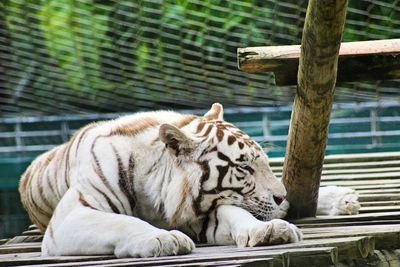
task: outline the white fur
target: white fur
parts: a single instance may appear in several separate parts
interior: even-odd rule
[[[317,215],[328,215],[332,216],[339,215],[349,215],[358,214],[360,208],[360,204],[358,200],[358,195],[356,191],[350,188],[333,186],[328,186],[324,187],[321,187],[319,191],[318,205],[317,210]]]
[[[235,244],[243,246],[297,242],[303,237],[297,227],[278,218],[285,216],[289,206],[287,201],[275,203],[272,196],[284,197],[287,193],[282,183],[272,174],[267,157],[255,143],[240,149],[238,144],[227,146],[228,133],[221,142],[216,141],[216,127],[206,136],[207,127],[197,134],[196,129],[203,118],[199,118],[179,129],[173,126],[185,117],[177,113],[161,111],[161,112],[140,113],[111,121],[99,123],[84,133],[78,133],[70,145],[69,157],[61,164],[56,160],[46,161],[46,154],[34,162],[22,179],[32,179],[27,184],[32,188],[20,188],[23,201],[33,219],[45,226],[49,221],[38,216],[41,212],[30,206],[30,198],[42,206],[46,203],[40,195],[29,196],[30,189],[37,192],[35,184],[41,182],[45,185],[57,180],[58,193],[50,192],[50,196],[59,202],[47,227],[42,245],[42,256],[68,255],[114,254],[118,257],[142,257],[172,255],[189,253],[195,246],[191,238],[200,238],[204,227],[207,242],[215,244]],[[159,121],[159,125],[149,127],[132,136],[122,135],[110,135],[113,131],[128,124],[134,126],[148,119]],[[134,209],[120,185],[121,165],[123,175],[132,175],[134,184],[128,186],[129,190],[133,188],[136,199]],[[222,119],[222,106],[215,106],[206,114],[208,119]],[[219,169],[230,164],[236,164],[226,172],[220,185],[218,181]],[[237,163],[230,163],[218,154],[223,154],[234,162],[242,154],[253,158]],[[172,143],[169,147],[167,142],[178,139],[181,153],[177,153]],[[44,171],[32,173],[32,169],[44,162]],[[58,173],[59,177],[46,176],[41,178],[38,173],[51,174]],[[203,153],[205,149],[216,146],[218,151]],[[65,154],[60,146],[54,159]],[[209,167],[209,175],[204,179],[205,169],[204,165]],[[233,189],[224,189],[219,192],[214,191],[220,186]],[[229,128],[229,134],[237,132],[236,128]],[[133,173],[128,172],[133,161]],[[258,216],[265,221],[258,220],[253,216]],[[69,166],[68,173],[65,168],[59,166]],[[243,188],[237,193],[234,188]],[[247,170],[248,165],[255,171]],[[242,138],[250,140],[245,134]],[[69,177],[62,177],[67,172]]]

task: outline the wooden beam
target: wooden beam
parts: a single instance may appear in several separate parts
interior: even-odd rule
[[[393,39],[389,40],[380,40],[352,42],[346,42],[342,43],[340,48],[337,81],[358,81],[373,80],[396,79],[400,79],[400,39]],[[260,47],[238,48],[238,64],[240,70],[251,73],[264,72],[274,72],[277,85],[296,85],[298,68],[300,53],[300,45],[291,45],[287,46],[278,46]]]
[[[332,107],[337,71],[338,56],[346,14],[348,0],[311,0],[308,5],[303,32],[297,84],[297,94],[294,100],[283,171],[282,180],[288,192],[287,197],[291,205],[289,212],[289,217],[296,218],[315,216],[322,168],[327,140],[329,120]]]

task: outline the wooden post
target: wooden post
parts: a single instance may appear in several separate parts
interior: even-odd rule
[[[283,172],[283,180],[288,192],[287,198],[291,204],[288,217],[295,218],[315,216],[318,196],[318,190],[327,140],[328,128],[336,81],[338,56],[346,14],[348,0],[310,0],[308,6],[303,32],[297,82],[297,92],[293,105]]]

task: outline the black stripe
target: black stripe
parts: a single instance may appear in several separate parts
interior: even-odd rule
[[[244,187],[220,187],[218,188],[214,188],[210,190],[205,190],[204,189],[203,194],[212,195],[214,195],[218,193],[218,192],[225,191],[233,191],[237,193],[242,194]]]
[[[108,190],[112,193],[115,198],[120,204],[123,210],[124,209],[125,209],[123,204],[120,199],[114,191],[108,180],[105,176],[103,172],[99,161],[94,151],[95,144],[100,137],[105,137],[103,136],[98,136],[93,142],[91,149],[91,153],[94,161],[94,165],[96,166],[93,166],[96,174],[97,174]],[[125,213],[126,215],[126,210]]]
[[[217,216],[218,214],[217,215],[218,211],[218,210],[217,208],[214,212],[215,222],[213,236],[214,236],[214,240],[216,240],[216,233],[219,225],[219,221]]]
[[[51,187],[52,192],[54,192],[54,194],[57,198],[59,201],[62,197],[64,195],[60,193],[58,185],[58,175],[57,177],[58,171],[58,167],[56,163],[52,164],[53,172],[51,177],[50,173],[50,169],[49,168],[48,178],[49,184]],[[54,181],[55,182],[54,184],[50,181]],[[58,156],[57,154],[56,157]]]
[[[195,200],[193,202],[192,206],[197,216],[201,214],[202,214],[200,204],[203,199],[203,186],[204,182],[208,180],[210,177],[210,168],[208,162],[209,161],[200,161],[198,163],[202,170],[202,175],[200,179],[200,185],[199,194]]]
[[[39,214],[46,216],[49,220],[50,219],[52,215],[53,214],[49,213],[43,209],[37,204],[35,200],[32,196],[32,194],[30,194],[30,199],[33,209],[34,209],[39,212]],[[32,188],[33,190],[33,187]]]
[[[202,225],[202,228],[198,236],[199,241],[203,243],[207,243],[207,237],[206,235],[209,224],[209,221],[210,211],[214,210],[217,205],[219,198],[217,198],[213,200],[211,205],[207,212],[206,213],[207,216],[205,218]]]
[[[233,163],[228,156],[227,156],[221,152],[218,152],[217,157],[218,155],[218,158],[224,161],[228,162],[229,165],[234,165]]]
[[[91,183],[90,183],[93,188],[105,198],[109,206],[113,212],[117,214],[121,214],[121,213],[118,208],[114,205],[110,198],[102,191]]]
[[[223,180],[227,173],[230,167],[231,166],[227,165],[225,166],[216,166],[217,169],[219,173],[218,179],[218,183],[216,189],[220,190],[221,188],[222,190],[222,184]]]
[[[46,178],[47,184],[50,189],[50,192],[57,198],[58,196],[58,200],[60,200],[60,196],[57,195],[52,183],[51,182],[52,177],[50,177],[50,170],[48,169]]]
[[[128,164],[128,168],[126,171],[125,169],[121,158],[119,154],[114,145],[112,145],[113,150],[116,156],[117,161],[118,165],[118,172],[119,178],[118,183],[121,190],[127,198],[132,212],[133,214],[134,209],[136,206],[136,196],[134,190],[134,174],[133,176],[134,168],[135,164],[133,154],[130,155]]]
[[[53,210],[50,204],[43,191],[43,183],[44,175],[47,171],[48,173],[48,164],[42,164],[39,173],[37,173],[36,180],[33,182],[36,182],[36,188],[37,188],[40,199],[44,207],[45,208],[46,208],[52,212]],[[51,215],[50,216],[51,218]]]
[[[198,239],[200,243],[207,243],[207,238],[206,234],[209,223],[209,218],[208,216],[204,219],[201,230],[198,236]]]
[[[90,207],[89,208],[97,210],[97,209],[91,206],[85,199],[82,193],[80,191],[79,193],[79,200],[82,205],[86,207]]]
[[[217,146],[215,146],[211,148],[207,148],[203,150],[199,157],[200,160],[203,156],[212,152],[214,152],[218,150]]]

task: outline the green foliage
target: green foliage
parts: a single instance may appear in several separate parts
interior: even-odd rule
[[[113,87],[102,79],[102,74],[100,69],[101,59],[100,49],[106,47],[111,47],[112,43],[105,33],[108,31],[107,18],[107,12],[103,12],[104,6],[98,5],[94,5],[91,0],[85,2],[74,0],[42,0],[38,13],[38,17],[40,21],[40,29],[42,30],[49,55],[55,59],[64,73],[66,81],[74,90],[91,90],[95,91],[101,89],[110,89]]]
[[[269,75],[253,77],[237,71],[236,60],[236,47],[300,43],[305,13],[308,1],[248,0],[166,0],[162,1],[150,0],[135,1],[129,0],[7,0],[4,5],[5,24],[11,39],[11,50],[15,61],[22,66],[12,74],[20,80],[11,84],[16,93],[19,89],[18,84],[28,83],[36,97],[41,98],[43,88],[55,98],[64,101],[69,98],[62,95],[70,90],[82,100],[78,105],[90,105],[84,101],[90,101],[101,110],[110,107],[115,102],[127,104],[132,110],[144,106],[150,107],[152,101],[156,107],[172,103],[179,108],[178,99],[185,100],[181,107],[202,106],[223,97],[229,103],[247,103],[260,97],[281,99],[286,97],[280,88],[269,87],[267,92],[264,87],[273,83]],[[350,1],[347,23],[344,33],[344,41],[392,38],[400,36],[400,23],[399,0],[383,0],[379,1]],[[76,105],[77,99],[71,99],[70,105]]]

